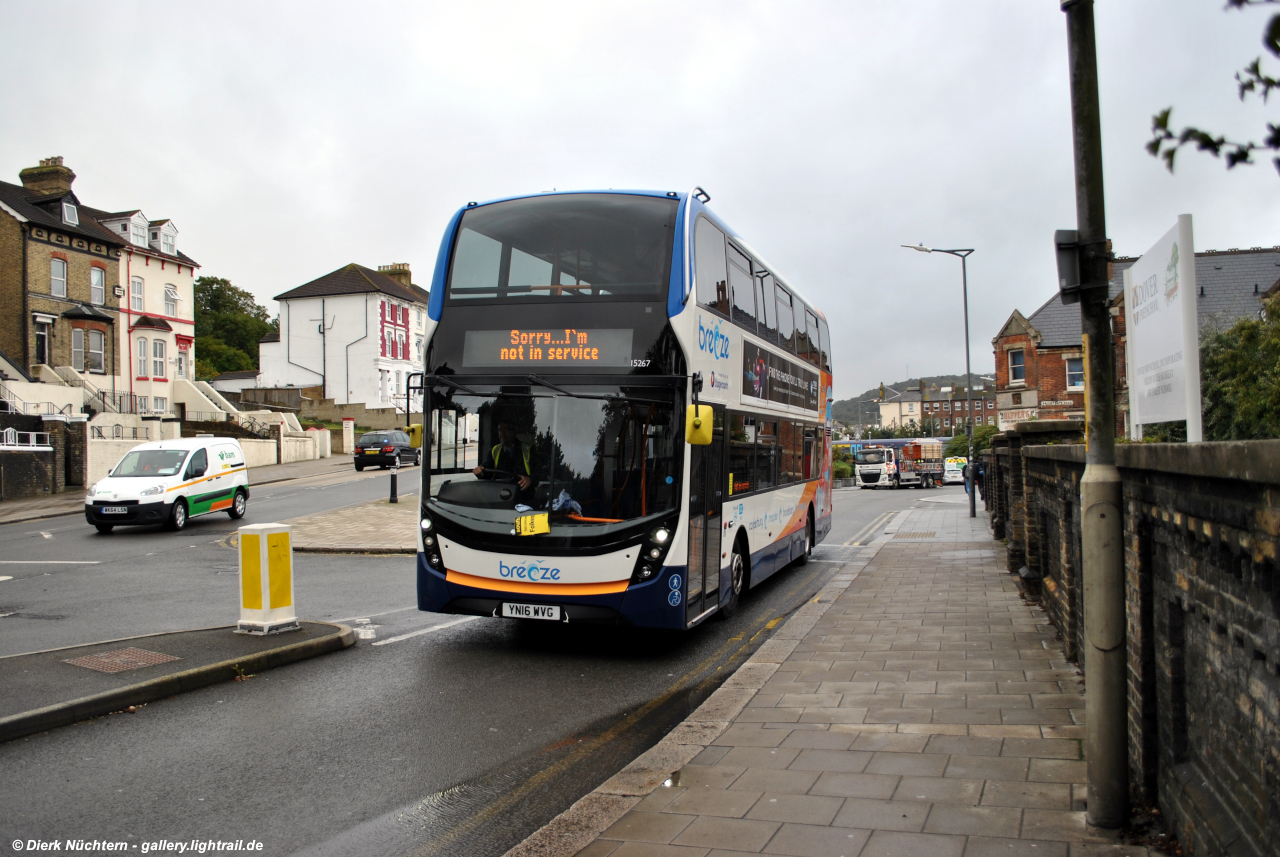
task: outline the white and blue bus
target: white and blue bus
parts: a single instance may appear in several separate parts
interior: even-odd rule
[[[417,573],[419,608],[424,611],[680,629],[693,627],[713,614],[732,615],[743,591],[793,562],[803,562],[831,527],[831,383],[828,328],[824,317],[707,207],[705,192],[690,193],[633,191],[548,193],[466,205],[451,219],[442,241],[432,281],[424,375],[410,382],[409,399],[422,398],[426,425]]]

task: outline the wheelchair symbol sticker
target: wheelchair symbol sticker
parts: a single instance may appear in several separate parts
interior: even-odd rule
[[[669,593],[668,600],[671,606],[677,606],[681,603],[682,597],[680,591],[674,590]]]

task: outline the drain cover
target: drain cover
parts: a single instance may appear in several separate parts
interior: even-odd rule
[[[896,539],[930,539],[935,538],[935,532],[900,532],[893,537]]]
[[[134,648],[126,648],[67,660],[63,662],[76,666],[83,667],[105,673],[116,673],[178,660],[178,657]]]

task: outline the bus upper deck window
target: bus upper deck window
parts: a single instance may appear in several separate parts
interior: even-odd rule
[[[732,295],[732,316],[733,320],[754,330],[756,317],[754,281],[751,275],[751,260],[730,243],[728,247],[729,269],[729,279]]]
[[[724,234],[704,216],[698,220],[695,236],[695,272],[698,303],[728,315],[729,307]]]
[[[795,331],[792,303],[792,295],[784,288],[778,285],[776,294],[778,341],[781,346],[793,352],[796,350]]]

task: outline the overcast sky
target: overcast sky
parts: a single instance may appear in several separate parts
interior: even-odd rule
[[[968,267],[974,371],[992,371],[991,339],[1014,308],[1029,314],[1054,293],[1052,231],[1075,226],[1064,15],[1055,0],[957,2],[319,3],[34,3],[0,0],[0,76],[0,179],[15,182],[20,169],[57,154],[79,175],[74,190],[86,205],[175,220],[181,249],[200,263],[202,274],[228,277],[276,312],[272,296],[349,263],[411,262],[417,283],[428,286],[443,227],[464,202],[549,189],[705,187],[715,210],[828,315],[833,335],[837,399],[911,375],[963,372],[964,360],[959,261],[900,249],[901,243],[977,248]],[[1152,113],[1174,104],[1174,120],[1257,140],[1276,107],[1237,101],[1233,73],[1261,53],[1261,28],[1273,10],[1223,11],[1223,0],[1102,0],[1097,10],[1108,228],[1118,254],[1140,255],[1186,212],[1194,214],[1197,249],[1280,245],[1280,177],[1268,163],[1230,171],[1210,157],[1184,152],[1174,176],[1144,152]]]

